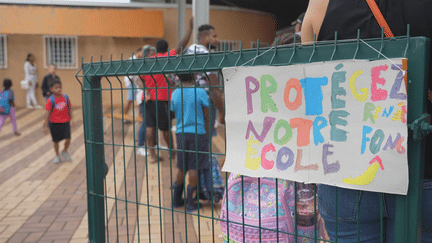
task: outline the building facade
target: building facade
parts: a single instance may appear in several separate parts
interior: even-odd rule
[[[17,107],[24,107],[26,91],[21,89],[19,82],[25,78],[23,68],[28,52],[35,56],[38,73],[39,87],[36,92],[38,102],[43,105],[45,101],[40,90],[40,85],[50,63],[54,63],[58,66],[57,73],[62,81],[63,91],[69,95],[74,106],[81,106],[81,87],[75,77],[80,67],[82,58],[85,62],[90,62],[91,57],[98,62],[101,57],[105,61],[110,59],[111,55],[113,60],[119,60],[123,54],[124,59],[130,58],[136,49],[147,44],[154,45],[158,39],[162,38],[167,40],[172,49],[177,45],[177,4],[141,3],[119,4],[69,4],[65,1],[60,1],[56,4],[54,0],[47,4],[37,4],[30,1],[20,2],[0,1],[0,79],[12,78]],[[275,37],[275,22],[273,16],[265,13],[229,7],[210,7],[210,22],[216,29],[220,40],[227,43],[230,48],[234,49],[239,47],[239,43],[243,42],[243,48],[250,48],[253,41],[259,39],[261,43],[272,43]],[[121,105],[121,93],[116,93],[112,98],[115,105]],[[191,6],[186,7],[186,18],[190,18],[192,11]],[[115,80],[113,88],[120,88],[120,80]],[[104,100],[107,104],[111,103],[110,96],[104,95]]]

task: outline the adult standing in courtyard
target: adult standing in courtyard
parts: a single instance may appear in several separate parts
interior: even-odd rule
[[[141,97],[137,97],[137,100],[140,100],[141,102],[139,105],[142,118],[142,122],[140,128],[139,127],[138,140],[138,146],[141,147],[137,149],[137,154],[142,156],[146,156],[147,154],[146,150],[143,146],[145,145],[146,133],[146,123],[145,108],[145,103],[149,100],[150,96],[147,89],[145,92],[143,92]],[[143,54],[144,58],[147,58],[155,55],[155,51],[156,51],[155,47],[154,47],[150,45],[145,45],[142,49]],[[156,134],[156,129],[155,132]]]
[[[144,80],[146,88],[149,88],[150,99],[145,103],[146,111],[146,123],[147,127],[146,132],[147,141],[149,147],[155,147],[155,142],[154,135],[157,127],[161,130],[165,141],[169,146],[173,146],[172,137],[171,140],[169,134],[171,125],[171,121],[169,118],[169,112],[168,102],[171,96],[172,90],[168,90],[168,82],[172,82],[164,75],[146,75],[142,76]],[[191,18],[189,22],[189,27],[183,39],[179,42],[176,48],[169,51],[167,41],[163,39],[157,40],[156,45],[157,57],[161,57],[172,56],[180,54],[182,48],[185,48],[192,34],[193,26],[193,18]],[[150,163],[155,163],[159,160],[154,149],[150,149],[148,153],[148,158]],[[172,156],[175,157],[176,153],[172,150]]]
[[[124,83],[127,90],[127,103],[123,111],[124,115],[128,115],[130,108],[134,107],[133,100],[137,99],[136,98],[136,94],[138,90],[139,87],[138,82],[139,77],[135,75],[136,76],[130,76],[126,75],[124,78]],[[143,50],[140,46],[140,48],[138,48],[135,54],[130,58],[128,59],[130,60],[134,59],[134,60],[143,58]]]
[[[27,56],[26,61],[24,65],[24,73],[25,77],[24,80],[28,81],[29,85],[29,87],[27,91],[26,97],[27,109],[31,109],[35,108],[40,109],[42,108],[37,102],[35,94],[35,89],[38,87],[37,70],[35,62],[35,58],[33,54],[29,53]],[[35,106],[32,106],[32,102],[33,104]]]
[[[211,92],[210,114],[211,112],[210,126],[214,127],[216,116],[216,108],[219,113],[219,122],[224,125],[224,103],[222,89],[217,86],[220,86],[216,72],[207,72],[207,76],[205,73],[198,73],[196,77],[196,82],[198,86],[204,86],[205,91],[209,94]],[[187,48],[184,53],[186,54],[203,53],[209,53],[209,49],[214,49],[218,46],[220,42],[219,42],[215,28],[213,26],[205,24],[206,25],[201,25],[198,29],[198,43],[192,45]]]

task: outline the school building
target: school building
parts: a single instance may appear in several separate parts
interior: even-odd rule
[[[74,106],[81,106],[81,87],[75,77],[80,68],[82,57],[86,63],[92,59],[100,62],[101,54],[104,61],[109,60],[111,55],[113,60],[119,60],[123,52],[123,59],[128,59],[136,49],[146,44],[154,45],[158,39],[163,38],[167,40],[172,49],[177,45],[177,4],[161,3],[135,3],[121,4],[95,3],[82,3],[62,1],[50,1],[46,4],[41,1],[6,1],[0,0],[0,75],[1,81],[6,77],[12,79],[16,98],[16,107],[25,107],[26,103],[25,98],[26,91],[21,89],[19,82],[25,78],[23,68],[27,54],[31,53],[35,56],[38,73],[39,87],[36,91],[36,96],[40,105],[45,103],[40,87],[43,77],[47,74],[49,63],[55,63],[58,67],[57,72],[63,84],[63,92],[69,95]],[[222,46],[226,42],[229,49],[238,49],[241,41],[244,49],[254,47],[258,38],[261,46],[270,46],[276,35],[276,24],[273,16],[267,13],[231,7],[211,6],[209,16],[211,25],[215,27]],[[121,96],[117,92],[113,97],[114,106],[121,104]],[[186,20],[192,15],[192,6],[186,5]],[[114,88],[120,88],[119,80],[111,80]],[[110,96],[104,95],[104,103],[110,104]],[[106,82],[102,85],[108,88],[110,84]]]

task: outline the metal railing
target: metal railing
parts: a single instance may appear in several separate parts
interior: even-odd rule
[[[223,51],[206,54],[183,55],[170,57],[133,60],[102,61],[83,63],[81,69],[76,76],[82,88],[87,167],[89,238],[90,242],[177,242],[179,238],[187,242],[218,242],[220,229],[219,209],[222,205],[211,202],[209,210],[203,209],[193,213],[171,208],[172,194],[171,190],[174,161],[170,161],[168,170],[159,162],[154,168],[154,173],[149,170],[151,166],[146,159],[136,158],[135,127],[130,135],[125,125],[110,119],[111,137],[104,135],[104,105],[110,105],[109,114],[114,115],[113,93],[119,93],[122,100],[125,89],[119,77],[135,75],[163,75],[168,82],[167,74],[217,72],[221,75],[221,70],[226,67],[245,66],[280,66],[316,62],[352,59],[364,59],[371,60],[404,57],[408,59],[408,79],[412,81],[408,85],[408,123],[410,128],[408,157],[409,169],[409,188],[407,196],[396,195],[396,207],[395,242],[418,242],[422,194],[424,142],[422,138],[430,129],[426,115],[427,65],[429,40],[423,37],[414,37],[406,36],[388,39],[383,37],[375,39],[338,41],[316,43],[306,46],[294,45],[244,50],[240,47],[239,51]],[[224,156],[224,149],[214,152],[210,148],[210,155]],[[206,237],[206,231],[201,224],[206,222],[212,236]],[[325,242],[335,242],[328,239],[315,237],[311,239]],[[109,164],[110,170],[105,177],[105,163]],[[296,236],[294,241],[299,242],[297,231],[288,233]],[[133,122],[137,121],[139,115],[133,112]],[[157,154],[172,150],[159,148]],[[148,212],[145,219],[140,217],[143,210]],[[168,84],[168,90],[177,88]],[[116,180],[121,181],[122,187],[116,184]],[[155,177],[155,184],[148,178]],[[223,175],[226,183],[229,175]],[[223,88],[222,85],[208,88]],[[120,157],[117,151],[123,151]],[[120,210],[127,210],[122,215]],[[146,142],[144,148],[149,149]],[[146,175],[138,175],[137,171]],[[152,196],[158,200],[152,201]],[[121,235],[124,230],[127,235]]]

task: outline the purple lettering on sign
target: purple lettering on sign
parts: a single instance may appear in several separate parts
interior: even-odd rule
[[[258,141],[263,142],[272,125],[276,120],[276,118],[270,117],[265,117],[263,124],[263,129],[260,135],[257,133],[253,125],[252,121],[249,120],[245,139],[248,139],[250,135],[251,130],[252,132],[258,140]]]
[[[329,164],[327,158],[328,156],[333,154],[333,152],[328,150],[330,149],[329,148],[335,147],[334,146],[328,143],[323,145],[322,161],[323,163],[324,175],[338,172],[340,168],[340,164],[338,160],[334,163]]]
[[[247,114],[249,114],[253,113],[253,107],[252,98],[252,94],[258,91],[260,86],[259,83],[256,78],[252,77],[253,76],[249,76],[245,78],[246,87],[246,91],[247,109]],[[254,90],[250,88],[251,85],[249,84],[253,83],[255,86]]]
[[[400,70],[398,73],[394,83],[390,92],[390,98],[393,99],[405,100],[407,98],[406,94],[402,93],[398,93],[401,87],[403,79],[404,79],[404,73],[402,70],[402,65],[394,65],[394,63],[391,67],[392,70]]]

